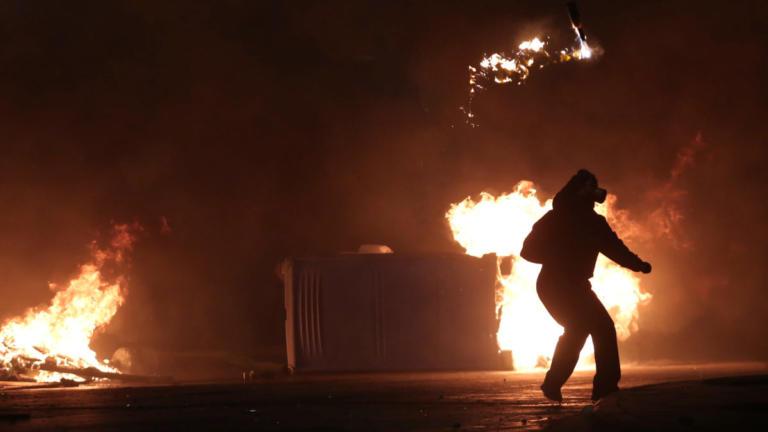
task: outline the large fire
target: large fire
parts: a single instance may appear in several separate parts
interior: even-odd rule
[[[496,197],[487,193],[482,193],[478,202],[468,198],[451,206],[446,215],[455,240],[465,249],[467,254],[477,257],[494,252],[499,258],[497,309],[500,320],[497,338],[500,349],[512,351],[515,369],[524,370],[547,366],[562,329],[549,315],[538,298],[536,291],[536,279],[541,266],[525,261],[519,255],[524,240],[535,222],[552,207],[552,199],[540,203],[532,182],[520,181],[513,192]],[[592,281],[592,288],[613,317],[619,339],[624,340],[637,330],[638,320],[638,306],[650,301],[651,295],[641,289],[639,279],[630,271],[622,268],[600,254]],[[597,212],[607,217],[610,223],[616,210],[612,209],[617,197],[610,195],[605,203],[596,207]],[[589,339],[582,352],[580,366],[584,367],[591,363],[593,348]],[[508,274],[501,273],[503,256],[512,261],[511,269]],[[622,235],[622,223],[613,225]]]
[[[55,371],[68,368],[94,368],[104,372],[119,372],[100,359],[90,347],[91,338],[109,322],[125,300],[125,279],[119,276],[109,281],[104,274],[105,267],[121,264],[132,247],[134,240],[132,233],[133,226],[116,224],[110,247],[105,249],[93,248],[92,261],[80,266],[78,275],[62,287],[51,283],[50,288],[56,293],[48,306],[29,309],[21,316],[7,320],[0,329],[0,375],[13,376],[47,382],[58,381],[62,379],[81,380],[74,375]]]

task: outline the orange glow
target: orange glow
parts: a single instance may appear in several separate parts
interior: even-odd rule
[[[134,238],[129,225],[116,225],[110,249],[94,249],[92,262],[80,266],[79,274],[64,286],[50,285],[55,294],[49,305],[29,309],[21,316],[7,320],[0,329],[0,372],[30,376],[38,381],[58,381],[62,378],[82,380],[76,376],[40,370],[40,366],[47,363],[62,366],[78,368],[93,367],[105,372],[119,372],[98,359],[96,354],[90,347],[91,338],[108,324],[125,300],[125,284],[122,276],[113,281],[106,281],[102,271],[103,265],[123,262],[126,253],[132,249]]]
[[[512,351],[515,369],[526,370],[547,366],[562,329],[550,316],[541,303],[536,293],[536,279],[541,266],[526,261],[518,256],[524,240],[537,220],[552,208],[552,199],[541,204],[531,181],[520,181],[513,192],[496,197],[482,192],[478,201],[468,198],[451,206],[446,215],[455,240],[465,249],[467,254],[477,256],[494,253],[501,257],[511,257],[512,267],[510,274],[502,274],[499,269],[497,280],[497,309],[501,319],[497,339],[500,349]],[[591,282],[595,292],[613,317],[619,339],[624,340],[637,330],[639,305],[650,301],[651,295],[641,289],[639,279],[632,273],[600,255]],[[616,196],[609,196],[605,204],[596,206],[596,211],[611,220]],[[593,349],[590,339],[581,353],[580,368],[591,364]],[[620,236],[622,232],[622,226],[614,226]]]

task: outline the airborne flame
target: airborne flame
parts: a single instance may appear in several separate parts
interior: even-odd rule
[[[520,85],[528,78],[534,69],[540,69],[549,64],[587,60],[599,53],[587,45],[586,41],[577,38],[579,46],[555,51],[547,50],[547,42],[543,41],[537,37],[533,38],[520,43],[517,50],[508,55],[503,52],[484,56],[477,66],[469,66],[469,95],[467,106],[462,108],[467,117],[467,123],[473,127],[478,126],[473,121],[475,115],[472,110],[472,104],[476,95],[481,91],[485,89],[486,83],[506,84],[511,83]]]
[[[105,372],[117,372],[117,370],[98,360],[95,353],[90,347],[91,338],[109,322],[125,300],[124,278],[119,277],[114,281],[106,281],[103,272],[104,265],[120,264],[132,248],[134,240],[131,230],[136,226],[116,225],[110,249],[93,249],[93,262],[82,265],[78,275],[62,288],[51,283],[51,289],[57,291],[49,306],[29,309],[24,315],[6,321],[0,329],[0,375],[21,375],[31,377],[38,381],[57,381],[63,378],[78,380],[74,375],[44,370],[46,365],[60,367],[83,368],[92,367]]]
[[[549,315],[538,298],[535,287],[540,265],[525,261],[519,255],[524,240],[535,222],[553,206],[551,198],[541,205],[532,182],[520,181],[513,192],[496,197],[482,192],[478,201],[468,198],[452,206],[446,214],[455,240],[465,248],[467,254],[479,257],[492,252],[501,257],[510,257],[513,266],[509,275],[498,272],[497,310],[500,316],[500,323],[497,338],[500,349],[512,351],[515,369],[528,370],[542,366],[546,366],[562,329]],[[639,279],[632,273],[600,255],[597,262],[592,284],[593,289],[613,318],[619,339],[624,340],[637,330],[638,306],[650,301],[651,296],[640,288]],[[605,204],[597,206],[596,211],[611,220],[612,206],[616,198],[610,195]],[[586,366],[583,362],[594,350],[589,340],[582,352],[582,367]]]

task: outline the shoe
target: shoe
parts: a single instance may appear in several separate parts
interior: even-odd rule
[[[593,387],[592,396],[591,398],[593,402],[596,402],[604,397],[616,392],[620,390],[617,385],[609,388],[605,388]]]
[[[562,403],[563,399],[560,388],[554,388],[547,386],[544,384],[540,387],[545,397],[555,402]]]

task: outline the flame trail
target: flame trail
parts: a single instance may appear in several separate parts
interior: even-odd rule
[[[548,50],[547,43],[538,37],[521,42],[515,51],[508,55],[502,52],[484,56],[477,66],[468,65],[469,77],[469,93],[467,105],[460,109],[467,115],[466,123],[473,127],[478,126],[474,121],[475,115],[472,109],[474,99],[478,93],[492,83],[499,84],[507,84],[511,83],[521,85],[535,69],[541,69],[545,66],[551,64],[588,60],[595,57],[603,51],[589,47],[586,41],[586,36],[582,37],[583,30],[573,23],[572,27],[576,33],[577,46],[555,50]]]
[[[125,280],[121,275],[109,282],[104,275],[104,267],[124,263],[127,253],[131,251],[135,240],[133,232],[141,229],[136,225],[116,225],[110,245],[107,249],[92,248],[92,261],[80,266],[79,274],[64,287],[51,284],[50,288],[56,292],[48,307],[30,308],[21,316],[7,320],[0,329],[0,375],[31,377],[38,381],[52,382],[62,379],[82,380],[72,375],[41,370],[41,366],[48,364],[76,368],[92,367],[105,372],[119,372],[98,359],[90,346],[91,337],[107,325],[125,300]]]
[[[516,370],[526,370],[547,366],[562,328],[550,317],[538,298],[535,286],[537,276],[541,266],[526,261],[518,256],[524,240],[535,222],[551,208],[553,200],[547,200],[543,205],[538,199],[532,181],[520,181],[513,192],[496,197],[487,193],[481,193],[478,202],[468,198],[451,206],[446,215],[455,240],[465,248],[467,254],[477,256],[495,252],[500,257],[511,257],[512,267],[510,274],[503,274],[499,269],[497,279],[497,309],[500,316],[500,326],[496,336],[500,349],[512,351]],[[597,262],[594,276],[591,281],[593,289],[615,321],[618,338],[623,341],[638,329],[638,306],[651,300],[651,295],[640,288],[639,279],[632,273],[600,255]],[[616,197],[610,194],[605,203],[596,207],[597,212],[611,220]],[[589,340],[583,350],[580,366],[584,367],[593,350],[592,344]]]

